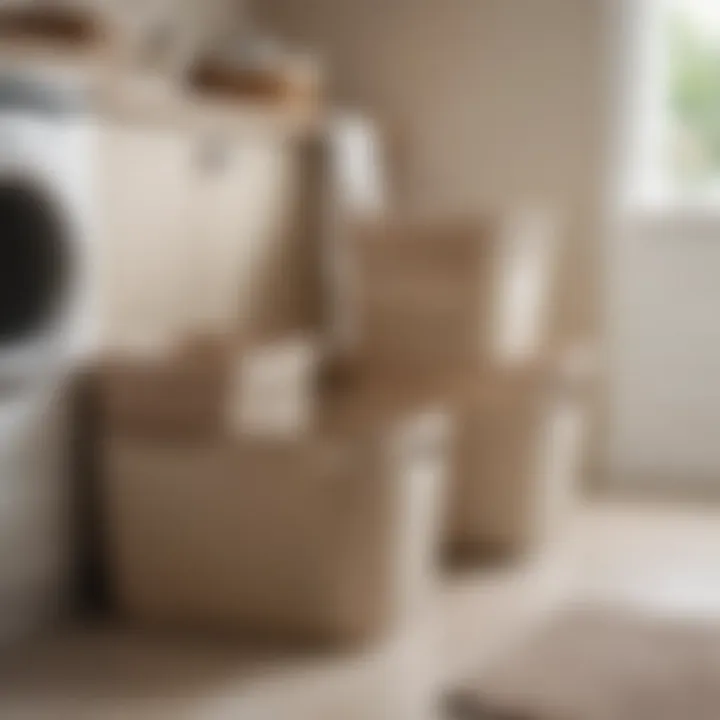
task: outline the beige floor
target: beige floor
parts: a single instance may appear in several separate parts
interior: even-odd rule
[[[342,657],[265,658],[216,644],[134,636],[116,629],[66,631],[28,646],[5,658],[0,666],[0,717],[4,720],[136,720],[234,719],[269,720],[431,720],[438,717],[437,697],[455,679],[476,670],[509,643],[526,635],[531,627],[568,602],[632,604],[653,613],[720,614],[720,511],[597,505],[582,511],[553,548],[521,569],[467,573],[447,579],[431,608],[385,645]]]

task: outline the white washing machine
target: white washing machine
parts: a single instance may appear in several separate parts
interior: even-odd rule
[[[74,369],[92,347],[94,306],[92,287],[92,170],[96,130],[80,82],[28,70],[0,73],[0,644],[38,629],[62,611],[67,602],[72,563],[70,509],[72,504],[66,451],[68,439],[67,386]]]

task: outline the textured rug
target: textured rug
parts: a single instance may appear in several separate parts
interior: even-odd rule
[[[647,617],[617,609],[572,609],[557,616],[543,629],[518,647],[514,647],[476,678],[455,690],[447,697],[446,715],[453,720],[720,720],[720,607],[718,621],[681,621]]]

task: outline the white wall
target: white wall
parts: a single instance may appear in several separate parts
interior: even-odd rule
[[[676,210],[638,209],[631,198],[643,178],[643,150],[647,151],[648,128],[645,114],[652,105],[652,43],[653,3],[649,0],[608,0],[606,44],[611,78],[611,117],[615,138],[613,160],[607,186],[621,207],[615,232],[609,234],[606,244],[605,311],[608,346],[608,480],[625,490],[637,486],[720,490],[720,444],[715,437],[720,426],[720,326],[714,319],[720,300],[720,215]]]
[[[720,490],[720,284],[720,219],[665,215],[630,223],[615,248],[610,315],[612,335],[611,362],[610,468],[615,480],[625,483],[665,482],[690,486],[697,483],[715,482]]]

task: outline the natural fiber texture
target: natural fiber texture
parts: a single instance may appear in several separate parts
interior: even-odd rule
[[[720,621],[676,621],[642,616],[610,609],[584,609],[569,611],[558,616],[543,630],[520,647],[516,647],[476,680],[451,694],[447,704],[448,717],[460,720],[717,720],[720,716]]]

